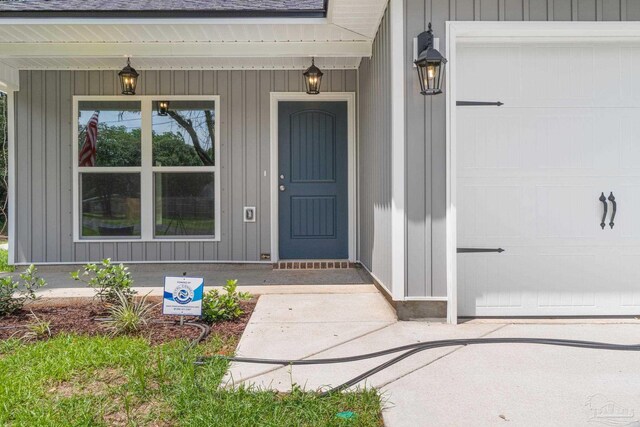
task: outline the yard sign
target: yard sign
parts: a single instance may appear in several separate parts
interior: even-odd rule
[[[204,278],[176,277],[165,277],[163,304],[163,314],[169,315],[192,316],[201,316],[202,310],[202,301],[204,289]]]

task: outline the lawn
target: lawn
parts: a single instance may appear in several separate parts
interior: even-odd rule
[[[153,346],[145,339],[133,337],[84,336],[61,334],[51,339],[30,343],[14,339],[0,340],[0,425],[32,426],[36,425],[59,426],[75,425],[80,426],[130,425],[155,426],[297,426],[381,426],[380,397],[374,390],[339,394],[324,398],[295,388],[292,394],[278,394],[274,392],[242,389],[236,390],[221,389],[219,385],[228,367],[228,362],[218,359],[198,368],[193,363],[198,355],[227,353],[236,346],[235,339],[213,335],[205,342],[188,351],[186,340],[176,340]],[[343,411],[353,411],[355,418],[343,419],[335,415]]]

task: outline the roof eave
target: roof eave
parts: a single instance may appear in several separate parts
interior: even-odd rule
[[[101,11],[93,10],[46,11],[42,10],[8,11],[0,11],[0,19],[9,18],[40,18],[44,19],[59,18],[75,18],[82,19],[90,18],[105,19],[116,18],[120,19],[161,18],[187,18],[194,19],[201,18],[205,19],[216,18],[327,18],[326,10],[294,10],[288,10],[143,10],[105,10]]]

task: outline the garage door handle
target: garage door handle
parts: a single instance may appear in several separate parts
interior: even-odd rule
[[[615,197],[612,192],[611,192],[608,198],[609,202],[610,200],[612,204],[612,213],[609,225],[610,225],[611,230],[614,226],[614,220],[616,215],[617,209],[617,204],[615,200]]]
[[[602,192],[600,197],[599,198],[599,202],[600,200],[603,204],[603,212],[602,219],[600,225],[603,230],[607,224],[605,222],[608,210],[607,199],[603,192]]]

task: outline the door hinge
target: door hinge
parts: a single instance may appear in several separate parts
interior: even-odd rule
[[[456,106],[496,106],[500,107],[501,106],[505,104],[500,101],[491,102],[477,101],[456,101]]]

